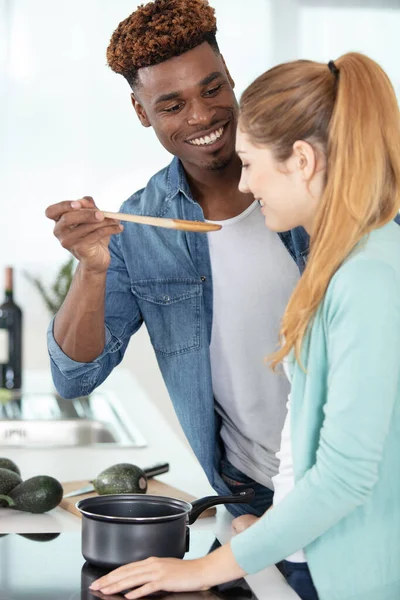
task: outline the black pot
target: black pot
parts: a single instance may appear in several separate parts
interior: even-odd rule
[[[82,555],[88,562],[101,568],[110,569],[132,562],[152,557],[171,557],[182,558],[189,547],[189,524],[193,523],[203,511],[212,506],[229,503],[251,503],[256,494],[252,488],[231,496],[211,496],[199,499],[191,503],[174,498],[151,495],[131,494],[104,495],[81,500],[75,505],[82,515]]]

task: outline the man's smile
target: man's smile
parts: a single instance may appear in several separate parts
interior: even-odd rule
[[[221,127],[217,129],[206,135],[200,136],[187,141],[191,144],[194,145],[210,145],[214,143],[219,139],[222,137],[224,131],[224,127]]]

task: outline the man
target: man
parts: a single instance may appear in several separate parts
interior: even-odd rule
[[[227,505],[233,514],[262,514],[271,504],[273,495],[271,477],[276,473],[281,431],[285,417],[288,386],[284,376],[274,375],[262,360],[277,344],[280,318],[298,278],[309,240],[303,230],[278,235],[267,230],[254,197],[239,192],[240,162],[234,151],[237,109],[232,80],[217,46],[215,13],[205,0],[158,0],[140,7],[116,28],[106,54],[111,68],[125,77],[131,88],[132,104],[142,125],[153,128],[162,145],[176,158],[122,205],[121,211],[142,215],[222,222],[223,230],[207,234],[189,233],[127,223],[123,226],[97,212],[93,199],[86,197],[74,202],[62,202],[49,207],[45,215],[56,222],[54,234],[80,262],[67,297],[50,328],[48,344],[54,381],[59,393],[67,399],[92,392],[121,360],[131,337],[145,321],[168,390],[183,429],[213,488],[224,495],[250,485],[256,490],[256,500],[250,505]]]

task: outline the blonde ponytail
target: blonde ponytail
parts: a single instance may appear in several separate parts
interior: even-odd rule
[[[241,103],[241,118],[247,132],[258,142],[274,148],[277,157],[284,160],[290,156],[294,142],[299,139],[316,140],[326,149],[327,171],[326,185],[314,223],[307,266],[291,297],[284,315],[281,329],[282,347],[269,358],[274,368],[293,348],[299,363],[302,344],[305,334],[334,274],[362,237],[393,219],[400,210],[400,115],[395,93],[388,77],[377,63],[362,54],[348,53],[334,62],[339,74],[324,65],[307,61],[298,61],[277,67],[263,75],[244,92]],[[290,117],[285,121],[285,111]]]

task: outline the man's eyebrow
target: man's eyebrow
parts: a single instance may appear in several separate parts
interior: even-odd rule
[[[178,98],[179,98],[180,94],[180,92],[173,92],[159,96],[155,101],[154,104],[158,104],[164,102]]]
[[[222,72],[216,71],[215,71],[211,73],[202,80],[200,81],[199,86],[205,86],[211,83],[216,79],[224,76]]]
[[[179,98],[182,93],[178,91],[174,91],[176,92],[171,92],[160,96],[155,100],[154,104],[158,104],[164,102],[165,102]],[[201,87],[205,86],[211,83],[216,79],[224,76],[222,72],[216,71],[211,73],[198,83],[198,86]]]

